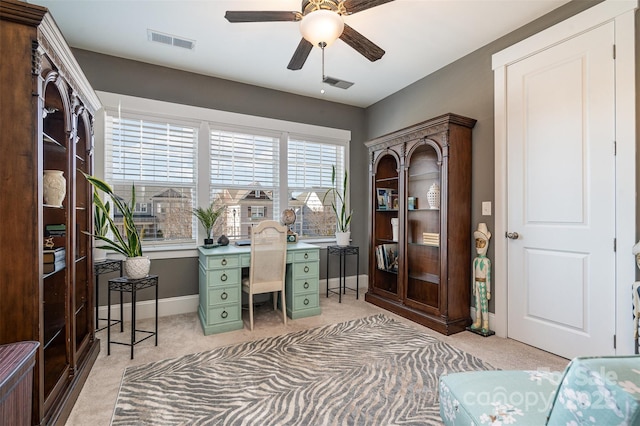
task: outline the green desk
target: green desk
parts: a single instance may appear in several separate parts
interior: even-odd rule
[[[242,298],[241,284],[242,268],[250,268],[251,246],[238,247],[230,245],[207,249],[199,246],[199,305],[198,312],[202,327],[205,335],[243,329],[241,302]],[[310,244],[298,242],[289,244],[287,250],[286,295],[287,315],[292,319],[296,319],[320,314],[319,297],[319,247]]]

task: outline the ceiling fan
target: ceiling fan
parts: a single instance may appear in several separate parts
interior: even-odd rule
[[[317,45],[323,49],[336,39],[339,38],[372,62],[382,58],[385,51],[358,32],[343,22],[342,16],[349,15],[387,3],[394,0],[302,0],[301,12],[295,11],[226,11],[225,18],[232,23],[293,21],[301,21],[301,31],[303,36],[287,67],[291,70],[298,70],[302,68],[314,45]],[[328,31],[319,36],[327,27],[327,21],[330,27]]]

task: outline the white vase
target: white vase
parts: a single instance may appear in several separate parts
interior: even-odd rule
[[[336,238],[336,242],[338,246],[348,246],[350,243],[350,231],[346,231],[348,232],[336,232],[335,234]]]
[[[433,183],[427,193],[427,200],[429,205],[431,209],[439,209],[440,207],[440,188],[438,184],[439,183]]]
[[[391,219],[392,233],[392,240],[396,242],[398,241],[399,221],[399,219],[397,218],[393,218]]]
[[[150,259],[146,256],[139,256],[137,257],[128,257],[124,262],[124,276],[134,279],[138,279],[146,277],[148,275],[150,268]]]
[[[43,181],[43,193],[44,203],[48,205],[61,207],[66,194],[66,180],[63,175],[63,171],[57,170],[44,170]]]

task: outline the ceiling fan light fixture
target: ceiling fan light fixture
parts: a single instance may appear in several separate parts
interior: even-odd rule
[[[305,39],[315,46],[321,46],[325,47],[331,45],[335,40],[339,38],[343,31],[344,27],[344,22],[341,15],[331,10],[315,10],[304,16],[300,24],[300,31],[304,39]]]

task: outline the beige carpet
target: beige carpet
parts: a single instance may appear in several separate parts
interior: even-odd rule
[[[129,347],[112,345],[111,356],[106,356],[106,330],[99,332],[98,336],[101,340],[101,351],[66,425],[109,426],[122,376],[125,368],[209,350],[219,347],[283,334],[383,313],[388,316],[435,337],[500,369],[537,369],[561,370],[567,365],[567,360],[514,341],[493,336],[486,338],[465,331],[451,336],[444,336],[367,303],[363,299],[355,300],[355,295],[349,292],[339,304],[335,295],[321,298],[322,315],[305,319],[291,320],[284,327],[281,317],[268,308],[258,309],[255,318],[255,329],[253,333],[247,329],[215,335],[204,336],[195,313],[161,318],[159,324],[159,347],[154,347],[152,338],[136,346],[134,360],[129,360]],[[139,321],[139,328],[152,328],[152,320]]]

